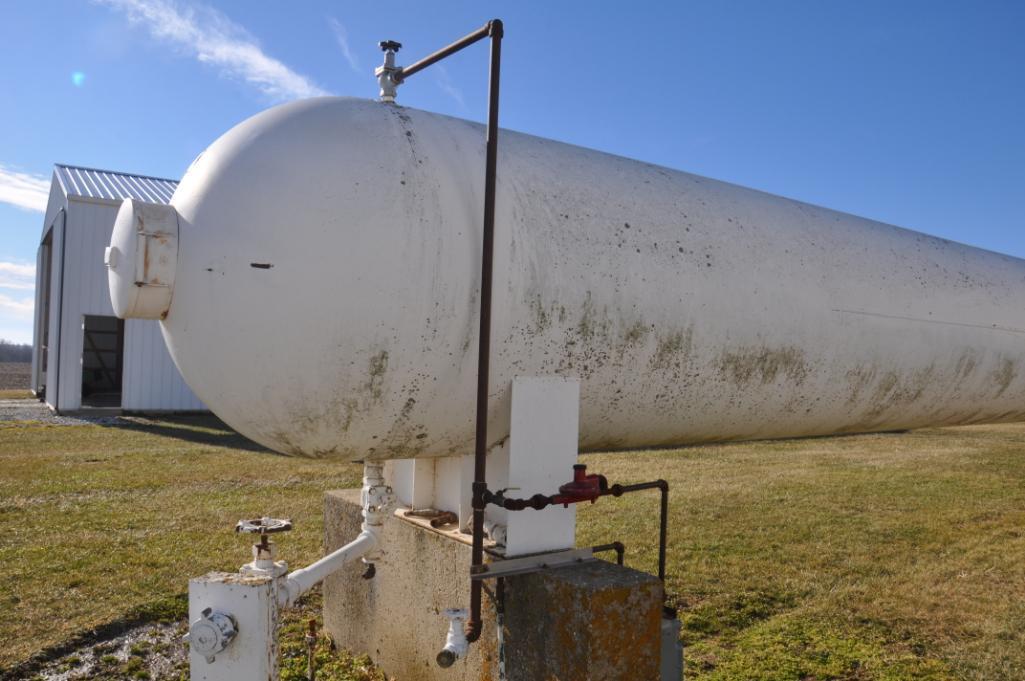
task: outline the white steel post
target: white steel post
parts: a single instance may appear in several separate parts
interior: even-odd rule
[[[274,576],[251,577],[236,573],[219,573],[215,572],[189,581],[189,613],[192,624],[188,633],[191,681],[250,681],[254,679],[278,681],[278,609]]]

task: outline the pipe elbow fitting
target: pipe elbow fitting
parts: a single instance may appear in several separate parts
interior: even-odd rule
[[[468,617],[468,612],[464,609],[447,609],[442,612],[449,621],[449,627],[445,645],[436,658],[438,665],[443,668],[449,668],[460,658],[466,655],[469,645],[465,630],[465,623]]]

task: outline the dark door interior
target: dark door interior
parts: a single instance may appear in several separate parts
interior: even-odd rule
[[[124,321],[112,316],[85,315],[83,329],[82,384],[82,406],[87,407],[121,407],[124,329]]]

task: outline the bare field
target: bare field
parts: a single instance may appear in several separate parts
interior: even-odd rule
[[[621,483],[664,477],[671,485],[668,589],[682,615],[688,678],[715,681],[790,681],[1019,680],[1025,678],[1025,424],[913,431],[909,433],[718,445],[662,451],[586,455],[590,469]],[[237,518],[263,514],[293,517],[298,529],[280,540],[282,556],[297,566],[320,554],[324,490],[359,486],[359,465],[287,458],[256,447],[208,416],[67,426],[25,421],[0,422],[0,513],[5,525],[0,551],[0,669],[16,664],[94,628],[126,619],[182,618],[187,577],[215,569],[234,569],[248,558],[246,544],[230,531]],[[579,509],[578,544],[625,541],[628,565],[654,571],[657,540],[657,495],[608,499]],[[323,681],[364,678],[324,672]]]
[[[31,364],[18,362],[0,362],[0,390],[28,390],[30,386]]]

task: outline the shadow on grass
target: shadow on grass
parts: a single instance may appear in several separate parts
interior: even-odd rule
[[[135,415],[105,421],[100,425],[183,440],[192,443],[279,455],[278,453],[250,440],[232,429],[212,414],[174,415]]]
[[[188,595],[184,593],[170,596],[136,608],[120,618],[97,627],[77,634],[63,642],[45,649],[26,660],[5,669],[0,669],[0,681],[16,681],[30,678],[46,664],[68,655],[84,647],[104,643],[140,626],[152,623],[173,623],[187,620],[188,608]]]

